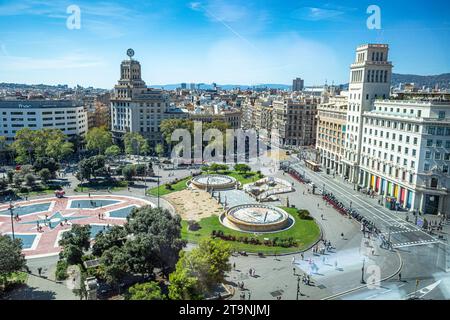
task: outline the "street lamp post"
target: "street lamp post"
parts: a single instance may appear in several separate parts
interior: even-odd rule
[[[297,276],[297,285],[296,296],[296,300],[299,300],[299,296],[302,295],[302,294],[300,290],[300,280],[301,274],[297,274],[295,268],[293,268],[293,272],[294,276]]]
[[[157,202],[158,210],[160,207],[160,189],[159,191],[160,183],[160,158],[158,154],[158,167],[157,184]]]
[[[12,235],[13,240],[15,240],[14,224],[13,217],[13,208],[12,201],[10,201],[10,205],[9,207],[11,219],[11,223]]]
[[[361,271],[362,272],[361,275],[361,284],[365,284],[366,283],[364,279],[364,275],[365,263],[365,259],[363,259],[363,265]]]

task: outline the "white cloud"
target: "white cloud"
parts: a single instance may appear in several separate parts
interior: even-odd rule
[[[326,20],[333,19],[344,14],[346,12],[342,10],[333,9],[329,9],[313,7],[304,7],[293,11],[292,16],[295,18],[302,20],[308,20],[313,21]]]

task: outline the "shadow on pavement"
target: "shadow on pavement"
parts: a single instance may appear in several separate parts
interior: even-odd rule
[[[54,300],[56,297],[56,293],[52,291],[47,291],[39,290],[39,289],[35,287],[31,287],[27,285],[22,286],[22,287],[15,290],[11,293],[2,298],[8,300]]]

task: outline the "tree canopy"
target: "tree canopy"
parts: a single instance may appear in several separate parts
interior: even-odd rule
[[[138,133],[134,132],[127,132],[124,137],[125,153],[129,155],[145,155],[149,153],[150,152],[150,148],[149,147],[148,142],[143,136]]]
[[[61,130],[57,129],[48,129],[32,130],[29,128],[23,128],[16,133],[15,139],[11,146],[16,155],[16,162],[23,164],[27,163],[32,164],[36,159],[44,157],[51,157],[56,160],[60,161],[69,155],[73,152],[73,144],[67,141],[67,138]]]
[[[139,284],[135,284],[128,289],[128,295],[127,299],[130,300],[165,300],[165,296],[161,293],[161,288],[157,282],[151,281],[153,282],[148,282]]]
[[[22,244],[20,239],[13,240],[10,236],[6,235],[0,235],[0,275],[4,280],[9,275],[14,272],[20,271],[25,267],[26,263],[25,257],[22,253]]]
[[[229,258],[231,254],[230,246],[224,242],[211,239],[205,239],[200,242],[198,247],[189,252],[182,252],[179,260],[176,266],[176,269],[169,277],[170,284],[169,289],[169,297],[172,299],[201,299],[204,292],[211,292],[216,286],[224,281],[225,273],[231,270],[231,266],[229,262]]]
[[[111,132],[104,127],[94,127],[87,132],[86,137],[86,145],[87,149],[97,152],[99,154],[104,154],[107,148],[113,145]]]
[[[92,176],[95,178],[99,176],[110,176],[106,169],[105,165],[106,161],[105,157],[101,155],[97,155],[92,157],[81,160],[78,165],[78,169],[77,178],[81,181],[86,180],[90,180]]]

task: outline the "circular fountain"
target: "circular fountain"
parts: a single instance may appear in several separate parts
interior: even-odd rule
[[[246,204],[233,207],[220,217],[222,224],[235,230],[247,232],[264,233],[277,232],[289,229],[294,224],[294,220],[287,212],[280,208],[263,204]]]
[[[222,190],[235,188],[237,181],[235,178],[228,176],[224,175],[220,175],[202,175],[194,177],[191,181],[192,185],[198,189],[205,190],[209,189],[218,190]]]

